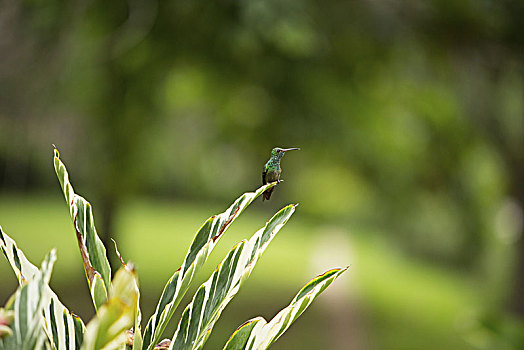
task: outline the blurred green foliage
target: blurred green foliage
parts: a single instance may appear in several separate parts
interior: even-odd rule
[[[70,158],[92,194],[96,192],[104,217],[113,215],[126,194],[138,191],[188,198],[228,198],[232,192],[258,184],[261,165],[274,145],[300,145],[307,153],[285,162],[296,171],[287,175],[290,185],[282,186],[283,195],[301,201],[310,215],[345,217],[386,223],[414,244],[414,250],[441,260],[470,264],[482,253],[489,219],[509,187],[512,175],[501,149],[484,133],[500,133],[517,151],[522,144],[523,88],[520,37],[515,36],[522,4],[517,1],[456,2],[439,0],[416,4],[407,1],[378,3],[334,1],[324,5],[313,1],[226,1],[209,4],[200,1],[91,1],[87,3],[23,1],[3,3],[5,22],[15,24],[5,31],[2,71],[1,129],[7,134],[20,135],[14,140],[2,137],[0,152],[1,181],[6,189],[48,185],[52,180],[46,173],[47,165],[35,147],[55,143],[76,155]],[[113,231],[110,217],[100,221],[106,230]],[[490,129],[491,119],[501,124],[500,130]],[[434,212],[437,218],[426,233],[426,227]],[[429,239],[416,239],[428,233]]]
[[[92,199],[102,234],[127,234],[118,224],[120,209],[135,194],[197,202],[217,203],[260,183],[262,167],[272,146],[299,146],[303,150],[283,160],[283,180],[268,206],[278,207],[282,202],[297,202],[311,224],[325,221],[387,235],[392,249],[399,249],[416,264],[425,260],[487,281],[484,298],[486,309],[509,310],[522,317],[524,313],[524,181],[524,3],[519,0],[454,1],[450,0],[396,1],[227,0],[214,2],[129,0],[80,2],[75,1],[4,1],[0,5],[0,181],[2,192],[41,190],[54,193],[57,186],[50,170],[49,151],[52,142],[61,148],[82,193],[96,193]]]

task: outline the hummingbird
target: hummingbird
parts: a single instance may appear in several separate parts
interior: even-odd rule
[[[299,150],[301,148],[289,148],[285,149],[277,147],[272,149],[270,158],[264,167],[262,175],[262,181],[264,185],[268,183],[280,180],[281,171],[280,162],[286,151]],[[269,200],[274,189],[274,187],[272,187],[263,192],[262,200]]]

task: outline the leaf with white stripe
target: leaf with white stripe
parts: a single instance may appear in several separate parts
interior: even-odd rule
[[[33,279],[35,275],[39,274],[38,268],[30,262],[28,260],[25,256],[23,252],[18,248],[15,241],[5,234],[0,225],[0,249],[9,262],[18,279],[20,285],[24,284]]]
[[[53,348],[60,350],[79,349],[83,341],[83,335],[85,327],[82,321],[79,317],[68,310],[60,301],[56,295],[49,286],[46,286],[46,292],[48,295],[47,305],[43,308],[43,316],[45,320],[45,324],[46,332],[51,341]]]
[[[44,330],[44,324],[42,316],[42,311],[47,302],[48,298],[46,290],[51,274],[53,265],[56,259],[55,251],[53,249],[46,257],[42,264],[41,270],[33,276],[33,279],[21,285],[13,296],[7,302],[6,309],[14,311],[14,319],[10,326],[12,331],[12,335],[0,339],[0,350],[16,349],[20,350],[49,349],[51,346]]]
[[[102,349],[107,350],[124,348],[128,338],[128,331],[134,324],[136,310],[138,298],[138,284],[135,270],[129,265],[123,267],[117,271],[113,280],[109,293],[109,297],[106,303],[100,307],[95,317],[87,325],[84,341],[82,345],[82,350],[89,350]]]
[[[69,311],[60,301],[52,289],[46,284],[44,288],[46,297],[46,304],[43,308],[44,323],[48,337],[52,342],[54,348],[60,350],[79,349],[83,339],[84,325],[80,318]],[[8,260],[19,281],[21,286],[40,276],[40,270],[27,259],[22,251],[17,246],[15,241],[5,233],[0,226],[0,248]]]
[[[230,225],[249,204],[266,190],[276,185],[276,182],[264,185],[254,192],[245,193],[234,202],[226,211],[221,214],[213,216],[206,221],[201,227],[195,236],[182,265],[171,277],[166,283],[155,312],[149,320],[143,336],[143,349],[152,350],[159,341],[164,330],[189,286],[194,276],[200,269],[219,240]]]
[[[257,317],[246,322],[239,327],[232,335],[226,344],[223,350],[245,350],[249,349],[256,350],[264,350],[269,348],[291,325],[305,310],[313,301],[322,292],[338,277],[347,270],[347,267],[342,269],[340,268],[330,270],[312,280],[302,288],[292,301],[289,306],[282,310],[268,323],[261,317]]]
[[[211,332],[221,313],[229,302],[238,292],[243,281],[247,279],[259,259],[271,241],[295,211],[295,205],[289,205],[279,211],[259,230],[248,240],[244,240],[232,249],[207,281],[197,291],[192,301],[185,309],[171,343],[170,349],[183,350],[189,349],[193,350],[201,349]]]
[[[91,204],[82,197],[76,194],[69,180],[69,176],[66,167],[60,159],[58,150],[54,148],[54,167],[67,203],[69,207],[69,211],[76,231],[77,239],[85,270],[93,302],[96,310],[107,300],[107,292],[110,285],[111,275],[111,269],[106,254],[106,250],[96,231]]]
[[[141,324],[142,317],[139,303],[140,297],[139,288],[137,283],[136,285],[137,299],[135,308],[134,325],[133,330],[128,330],[128,344],[131,345],[132,343],[132,350],[141,350],[143,345],[142,341]],[[115,251],[123,267],[127,269],[133,269],[132,263],[131,265],[126,264],[123,258],[118,249],[116,241],[112,238],[113,244],[114,242]],[[137,278],[134,282],[138,283]]]

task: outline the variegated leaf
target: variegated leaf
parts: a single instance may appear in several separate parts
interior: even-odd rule
[[[269,348],[290,326],[305,310],[313,301],[322,292],[339,276],[348,269],[346,268],[340,269],[332,269],[316,277],[303,287],[288,306],[282,310],[268,323],[261,317],[254,318],[241,325],[232,335],[226,344],[223,350],[264,350]]]
[[[134,320],[134,326],[133,331],[128,331],[128,343],[132,345],[132,350],[141,350],[143,345],[141,330],[141,321],[142,317],[139,303],[140,297],[139,288],[137,283],[136,288],[137,294],[137,298],[135,310],[136,310]],[[132,266],[128,266],[125,262],[120,253],[118,249],[116,241],[112,238],[113,244],[114,242],[115,251],[123,267],[127,269],[132,269]],[[136,283],[139,282],[135,279]]]
[[[69,176],[66,167],[60,159],[58,150],[54,148],[54,167],[67,203],[69,207],[69,211],[76,231],[77,239],[85,270],[92,298],[96,309],[102,305],[107,299],[107,291],[110,285],[111,275],[110,266],[106,254],[106,250],[96,231],[91,204],[82,197],[76,194],[69,180]]]
[[[211,332],[222,311],[230,301],[237,293],[243,281],[248,278],[257,261],[273,238],[295,211],[295,205],[290,205],[283,208],[270,219],[263,228],[258,231],[248,240],[244,240],[233,248],[212,275],[197,291],[192,301],[185,309],[171,343],[170,349],[183,350],[192,350],[201,349]]]
[[[41,270],[34,274],[33,278],[20,286],[16,292],[7,303],[6,309],[14,311],[14,317],[13,322],[9,325],[12,331],[11,335],[0,339],[0,350],[16,349],[19,350],[50,349],[51,345],[44,331],[44,325],[42,312],[49,298],[46,290],[51,274],[53,265],[56,259],[55,251],[53,249],[46,257],[42,264]]]
[[[43,308],[44,322],[46,332],[54,348],[59,350],[74,349],[79,349],[83,339],[84,325],[81,319],[69,311],[60,301],[52,289],[46,283],[45,288],[46,303]],[[0,248],[4,253],[17,277],[21,286],[31,281],[40,275],[38,268],[31,263],[17,246],[15,241],[2,231],[0,226]]]
[[[103,349],[105,350],[125,348],[128,338],[128,330],[134,325],[138,296],[138,291],[135,271],[128,264],[128,267],[123,267],[116,273],[109,291],[109,297],[105,304],[100,307],[95,317],[87,324],[82,350],[95,350]]]
[[[31,280],[40,273],[37,267],[28,261],[24,254],[17,246],[15,241],[5,234],[0,225],[0,248],[10,264],[18,279],[20,285],[24,284]]]
[[[47,304],[44,308],[44,315],[46,332],[52,343],[54,349],[62,350],[79,349],[83,341],[83,337],[85,328],[84,324],[80,318],[68,310],[60,301],[55,293],[54,293],[48,285],[46,289],[50,296]]]
[[[197,233],[190,247],[182,265],[171,277],[167,282],[165,286],[154,314],[150,318],[144,333],[143,339],[144,349],[152,350],[159,341],[163,331],[188,288],[190,283],[194,276],[200,269],[219,240],[225,231],[244,209],[255,199],[266,190],[276,185],[276,182],[264,185],[254,192],[245,193],[240,197],[223,213],[209,218],[201,227]]]

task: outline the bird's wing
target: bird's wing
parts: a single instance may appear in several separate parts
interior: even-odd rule
[[[262,181],[263,185],[267,184],[266,176],[267,172],[267,168],[266,170],[265,167],[262,173]]]

